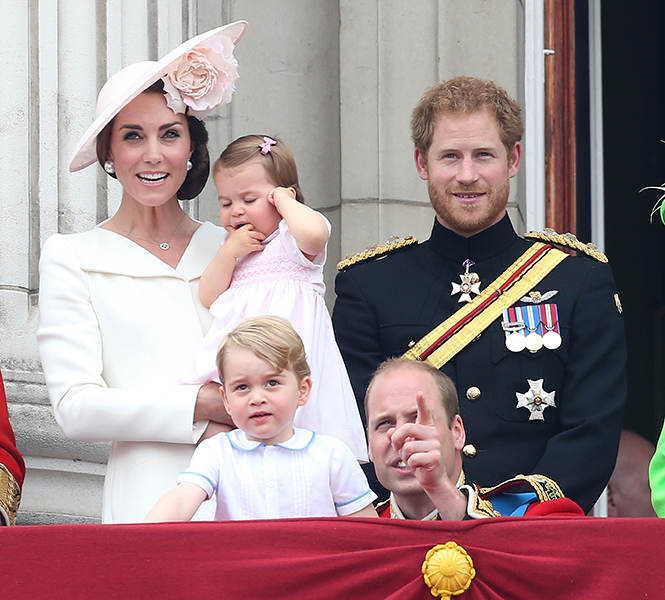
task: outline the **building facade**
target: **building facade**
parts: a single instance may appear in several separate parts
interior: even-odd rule
[[[493,79],[526,104],[527,123],[526,153],[530,160],[513,189],[509,211],[518,231],[544,226],[543,197],[526,191],[539,189],[543,169],[542,132],[540,128],[543,46],[541,0],[409,0],[95,0],[16,0],[0,22],[0,55],[5,77],[0,78],[0,209],[4,217],[0,220],[0,359],[7,388],[12,422],[28,468],[18,523],[96,522],[100,519],[101,489],[109,446],[68,441],[55,423],[40,368],[35,335],[38,323],[39,265],[40,246],[51,234],[85,231],[113,214],[120,200],[119,187],[97,165],[73,174],[67,170],[73,146],[92,120],[97,92],[107,78],[124,66],[140,60],[154,60],[194,34],[237,19],[249,21],[248,31],[236,50],[241,72],[233,102],[207,118],[212,159],[235,137],[253,132],[282,137],[295,153],[307,202],[327,215],[333,225],[327,269],[328,301],[332,307],[335,264],[340,257],[397,234],[427,238],[433,217],[426,190],[414,167],[409,128],[410,113],[424,90],[439,80],[463,73]],[[199,198],[185,207],[196,218],[217,222],[217,199],[211,181]]]

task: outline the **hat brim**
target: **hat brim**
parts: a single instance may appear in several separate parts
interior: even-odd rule
[[[128,104],[168,72],[169,68],[175,65],[182,56],[198,45],[203,43],[218,35],[222,34],[231,39],[234,45],[242,38],[248,25],[246,21],[237,21],[200,34],[186,41],[157,61],[147,61],[141,64],[145,66],[132,81],[128,83],[122,93],[117,94],[97,117],[80,139],[74,150],[69,167],[70,172],[81,170],[97,161],[96,148],[96,140],[98,135],[115,116]]]

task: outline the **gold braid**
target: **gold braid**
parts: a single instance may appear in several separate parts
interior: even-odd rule
[[[524,238],[530,240],[538,240],[555,244],[573,249],[584,253],[601,262],[605,263],[609,262],[607,256],[599,251],[596,246],[592,243],[585,244],[579,241],[574,234],[570,233],[563,234],[559,234],[551,228],[546,228],[541,232],[536,232],[532,231],[525,234]]]
[[[6,514],[9,520],[10,525],[14,525],[21,498],[21,491],[19,486],[11,472],[4,465],[0,463],[0,507]]]
[[[348,267],[365,261],[374,258],[387,254],[395,250],[409,246],[418,242],[416,238],[412,236],[407,236],[403,238],[392,236],[384,244],[378,245],[371,245],[363,251],[355,254],[350,254],[342,261],[338,262],[337,266],[338,272]]]
[[[491,497],[496,494],[513,489],[521,484],[527,484],[537,496],[540,502],[564,498],[565,496],[559,485],[552,479],[543,475],[536,474],[530,475],[518,475],[495,486],[480,488],[479,494],[483,497],[487,496]]]

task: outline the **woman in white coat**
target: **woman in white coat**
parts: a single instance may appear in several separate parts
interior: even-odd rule
[[[98,161],[109,175],[116,177],[123,187],[122,203],[114,216],[88,232],[69,235],[54,234],[43,247],[41,262],[39,347],[46,383],[57,421],[68,438],[84,441],[113,441],[104,487],[102,522],[141,522],[155,502],[174,485],[179,473],[186,468],[196,443],[210,424],[229,422],[215,383],[202,386],[178,385],[178,376],[209,328],[211,317],[198,298],[199,278],[218,250],[223,230],[208,223],[197,222],[184,213],[177,199],[191,199],[200,193],[209,175],[207,132],[199,117],[231,99],[238,68],[232,51],[246,29],[246,22],[236,22],[192,38],[160,60],[132,64],[111,77],[99,94],[96,119],[76,147],[69,170],[76,171]],[[204,507],[198,518],[212,518],[214,508]]]

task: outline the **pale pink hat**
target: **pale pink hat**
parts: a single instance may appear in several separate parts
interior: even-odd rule
[[[127,66],[112,76],[102,88],[98,96],[95,120],[82,137],[75,148],[69,168],[73,172],[84,168],[97,161],[96,148],[96,137],[112,119],[129,103],[158,80],[163,77],[167,104],[177,113],[185,113],[199,117],[205,116],[216,106],[230,102],[237,77],[237,63],[233,54],[234,47],[244,34],[247,27],[247,21],[237,21],[196,36],[184,42],[158,61],[144,61]]]

